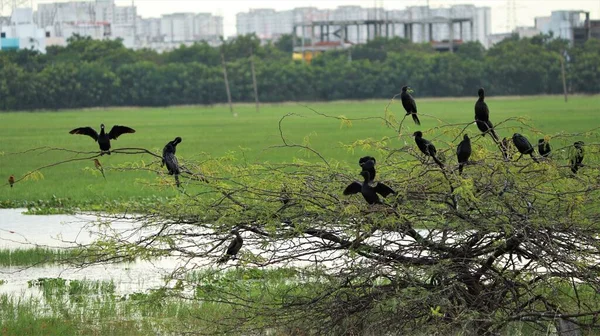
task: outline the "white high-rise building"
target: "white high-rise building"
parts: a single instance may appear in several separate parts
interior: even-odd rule
[[[563,10],[559,11],[552,11],[550,17],[535,17],[535,27],[541,32],[545,34],[552,32],[555,38],[559,38],[566,39],[573,42],[573,29],[584,25],[585,19],[583,11],[574,11]]]

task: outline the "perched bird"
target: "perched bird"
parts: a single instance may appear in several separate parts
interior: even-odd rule
[[[373,186],[369,185],[371,180],[369,171],[364,170],[360,172],[360,175],[364,177],[364,180],[362,184],[358,182],[354,182],[347,186],[343,192],[344,195],[348,195],[355,194],[360,192],[368,204],[381,204],[381,201],[378,196],[378,193],[384,197],[386,197],[390,194],[396,193],[395,191],[386,185],[380,182]]]
[[[364,156],[366,157],[361,157],[359,160],[359,165],[361,166],[362,170],[368,171],[370,175],[370,179],[369,183],[373,181],[376,175],[375,165],[377,160],[373,157],[369,156]]]
[[[549,143],[548,139],[544,138],[545,139],[539,139],[538,142],[538,152],[541,157],[548,158],[551,153],[551,147]]]
[[[460,143],[457,148],[457,157],[459,164],[459,174],[462,174],[464,165],[467,164],[469,158],[472,152],[470,139],[467,134],[464,134],[463,139]]]
[[[175,157],[177,143],[178,144],[182,142],[182,137],[177,137],[172,141],[168,142],[163,149],[162,158],[162,166],[166,165],[169,173],[169,175],[174,175],[177,187],[180,187],[179,176],[181,172],[176,155]]]
[[[414,135],[416,144],[421,151],[421,152],[428,156],[431,156],[436,163],[440,168],[444,167],[443,163],[436,157],[437,151],[435,147],[431,142],[427,140],[422,137],[423,135],[421,131],[417,131],[412,134]]]
[[[512,139],[514,144],[517,149],[521,154],[517,160],[517,161],[525,154],[526,154],[530,155],[533,160],[537,163],[539,161],[535,158],[534,153],[534,149],[530,142],[522,135],[518,133],[514,133]]]
[[[15,182],[15,180],[14,175],[10,175],[8,179],[8,181],[10,185],[11,189],[12,188]]]
[[[489,109],[487,105],[484,100],[485,98],[485,93],[483,88],[480,88],[478,91],[479,98],[475,104],[475,121],[479,130],[484,134],[489,133],[493,137],[495,141],[499,141],[499,139],[493,128],[493,124],[489,119]]]
[[[412,118],[415,123],[415,124],[420,125],[420,122],[417,115],[417,107],[414,98],[407,91],[409,87],[408,86],[404,86],[400,89],[402,90],[401,95],[401,101],[404,108],[406,112],[406,115],[412,115]]]
[[[578,141],[573,144],[573,149],[570,155],[570,161],[571,171],[575,174],[577,173],[579,169],[582,165],[582,162],[584,158],[584,142],[582,141]]]
[[[127,133],[135,133],[134,129],[124,126],[114,125],[109,133],[105,133],[105,128],[104,124],[101,124],[101,130],[99,135],[92,127],[82,127],[74,129],[69,132],[71,134],[76,134],[87,135],[94,139],[94,140],[98,142],[101,151],[101,155],[106,154],[110,155],[110,147],[111,149],[110,140],[112,139],[116,140],[120,135]]]
[[[98,159],[93,159],[96,169],[97,169],[101,172],[103,177],[105,178],[103,179],[106,179],[105,176],[102,165],[101,164]]]
[[[237,230],[233,230],[232,232],[235,236],[235,238],[231,241],[227,250],[224,256],[220,258],[216,263],[221,264],[225,263],[232,258],[234,258],[235,259],[237,254],[241,248],[243,244],[243,240],[241,236],[239,234]]]

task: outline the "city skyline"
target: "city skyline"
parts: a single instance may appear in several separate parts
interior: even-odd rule
[[[583,10],[590,11],[592,19],[600,19],[600,0],[574,0],[567,2],[560,0],[515,0],[516,17],[514,21],[507,20],[507,0],[501,0],[344,0],[288,0],[284,1],[272,0],[245,1],[239,0],[114,0],[118,6],[129,6],[133,3],[137,8],[137,14],[144,18],[160,17],[161,15],[184,12],[200,13],[204,12],[223,17],[223,32],[225,37],[236,35],[236,13],[247,12],[251,9],[270,8],[279,11],[288,10],[299,7],[315,7],[321,9],[333,9],[340,6],[361,6],[365,8],[377,6],[389,10],[404,9],[411,6],[423,6],[428,4],[433,8],[448,7],[459,4],[470,4],[481,7],[486,6],[491,8],[492,22],[492,34],[507,32],[506,26],[533,26],[535,17],[548,16],[555,10]],[[34,11],[38,4],[57,2],[63,2],[67,0],[16,0],[22,7],[33,3]],[[9,15],[6,4],[12,0],[0,0],[0,5],[4,5],[2,15]]]
[[[398,9],[404,9],[410,6],[423,6],[429,4],[432,8],[445,7],[460,4],[472,4],[476,6],[487,6],[491,8],[492,14],[492,33],[499,33],[506,32],[507,20],[506,0],[501,0],[376,0],[292,0],[288,1],[268,0],[250,1],[234,0],[207,1],[203,0],[134,0],[138,10],[138,14],[144,17],[158,17],[163,14],[178,12],[209,12],[215,15],[224,16],[224,35],[228,37],[236,34],[236,13],[247,12],[251,9],[270,8],[279,11],[292,9],[298,7],[316,7],[320,9],[333,9],[340,6],[351,5],[366,7],[373,7],[377,5],[387,10]],[[600,19],[600,0],[574,0],[567,2],[560,0],[516,0],[516,26],[533,26],[535,17],[542,16],[549,16],[553,10],[589,10],[592,18]],[[133,2],[128,0],[116,0],[116,3],[123,6]]]

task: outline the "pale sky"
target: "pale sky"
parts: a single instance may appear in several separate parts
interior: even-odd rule
[[[366,0],[232,0],[116,0],[117,5],[130,5],[133,1],[137,7],[138,14],[145,18],[150,17],[158,17],[162,14],[166,14],[178,12],[207,12],[224,17],[224,35],[229,36],[236,34],[236,13],[245,12],[252,8],[272,8],[276,10],[285,10],[297,7],[315,7],[325,9],[332,9],[342,5],[359,5],[363,7],[374,7],[375,4],[386,9],[402,9],[408,6],[429,5],[433,8],[450,6],[457,4],[473,4],[477,6],[490,6],[492,11],[492,33],[506,32],[507,21],[507,0],[501,0]],[[590,11],[592,19],[600,19],[600,0],[516,0],[517,26],[533,26],[535,16],[549,16],[552,10],[583,10]],[[56,2],[56,0],[17,0],[21,2],[33,1],[34,5],[40,3]],[[5,3],[12,0],[0,0]]]

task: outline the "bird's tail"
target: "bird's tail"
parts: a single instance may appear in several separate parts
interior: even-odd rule
[[[443,163],[434,155],[431,155],[433,159],[438,166],[443,169],[444,167]]]
[[[535,157],[533,153],[530,154],[530,155],[532,159],[534,162],[539,163],[538,159]]]
[[[421,125],[420,121],[417,115],[418,114],[413,112],[412,114],[412,118],[416,125]]]
[[[224,256],[217,260],[217,264],[221,264],[225,263],[229,260],[231,256],[229,254],[225,254]]]
[[[464,163],[459,163],[459,175],[462,175],[463,170],[464,166]]]
[[[493,139],[497,142],[499,141],[499,139],[494,129],[490,127],[489,132]]]
[[[178,174],[174,174],[174,177],[176,182],[176,186],[179,187],[180,187],[179,175]]]
[[[580,165],[576,162],[572,160],[570,161],[571,167],[571,171],[575,174],[577,174],[578,170]]]

